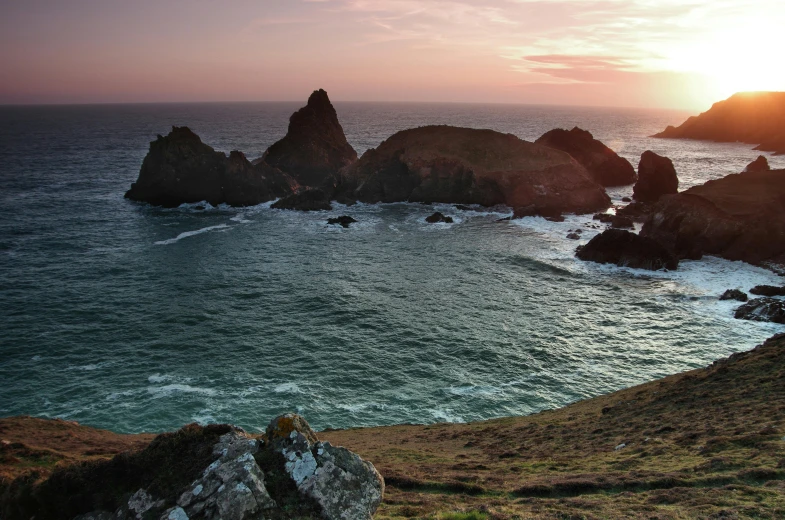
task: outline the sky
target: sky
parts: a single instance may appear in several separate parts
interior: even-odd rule
[[[785,0],[350,0],[4,0],[0,5],[0,104],[225,101],[304,101],[313,89],[325,88],[333,101],[422,101],[544,104],[702,109],[740,90],[785,90],[785,69],[781,62],[781,34],[785,25]]]

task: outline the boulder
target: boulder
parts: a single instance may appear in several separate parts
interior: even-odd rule
[[[758,144],[756,150],[785,153],[785,92],[746,92],[735,94],[728,99],[715,103],[710,110],[699,115],[690,117],[679,127],[668,126],[664,131],[653,136],[663,138],[684,138],[706,140],[721,142],[742,142],[750,144]]]
[[[633,184],[637,178],[635,170],[628,160],[622,158],[587,131],[574,126],[573,130],[555,129],[547,132],[534,142],[566,152],[587,169],[591,176],[602,186],[619,186]]]
[[[785,286],[758,285],[752,288],[749,292],[755,295],[772,297],[773,296],[785,296]]]
[[[281,199],[270,206],[275,209],[280,209],[306,211],[313,211],[332,210],[332,206],[330,202],[330,197],[328,193],[320,189],[308,189]]]
[[[764,297],[751,300],[738,308],[735,312],[734,317],[740,319],[785,324],[785,300]]]
[[[611,201],[602,187],[592,179],[586,169],[564,152],[522,140],[512,135],[493,131],[443,126],[429,126],[398,132],[380,144],[378,148],[369,150],[355,163],[342,170],[337,194],[369,203],[384,202],[436,202],[490,206],[502,204],[515,208],[531,208],[531,214],[585,213],[606,209]]]
[[[740,290],[736,289],[728,289],[720,296],[719,300],[734,300],[742,302],[747,302],[748,298],[747,294]]]
[[[770,170],[770,166],[766,157],[761,155],[745,167],[744,172],[751,172],[766,171]]]
[[[671,249],[681,258],[697,259],[706,253],[732,260],[740,260],[759,265],[785,264],[785,174],[785,170],[771,170],[730,175],[686,190],[676,195],[665,196],[656,204],[643,226],[641,234],[654,239]]]
[[[587,244],[577,248],[576,255],[580,260],[602,263],[610,263],[622,267],[628,267],[652,270],[666,269],[675,270],[678,266],[678,261],[665,247],[653,240],[624,230],[616,229],[609,229],[592,238]]]
[[[335,177],[340,169],[351,164],[357,160],[357,153],[347,141],[336,112],[325,91],[321,89],[313,92],[309,98],[306,106],[300,109],[291,116],[286,136],[268,148],[262,158],[264,162],[292,176],[301,186],[312,187],[324,187],[335,183]]]
[[[347,229],[351,223],[355,223],[358,221],[353,218],[349,216],[341,216],[332,218],[328,218],[327,225],[339,225]]]
[[[578,240],[581,238],[580,234],[573,232],[566,234],[566,238],[572,240]]]
[[[633,220],[625,216],[621,216],[615,215],[611,221],[611,227],[615,228],[628,229],[634,229],[634,225]]]
[[[425,218],[426,222],[431,223],[452,223],[454,222],[452,217],[443,215],[441,212],[436,212],[431,215]]]
[[[633,199],[644,202],[653,202],[658,200],[661,196],[669,194],[674,194],[678,192],[678,178],[672,162],[669,158],[661,156],[651,151],[647,150],[642,154],[638,167],[638,179],[633,189]]]
[[[635,201],[627,205],[616,210],[616,215],[629,218],[635,222],[645,222],[648,217],[651,213],[653,209],[653,204],[639,201]]]
[[[160,135],[152,142],[142,165],[138,179],[125,194],[126,198],[165,207],[176,207],[181,204],[205,201],[213,205],[224,203],[234,206],[245,206],[254,205],[291,194],[294,182],[289,176],[265,164],[252,165],[241,152],[233,151],[229,157],[202,142],[200,138],[187,127],[174,127],[166,137]]]

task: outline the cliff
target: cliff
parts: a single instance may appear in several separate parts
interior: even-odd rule
[[[685,138],[723,142],[740,142],[759,145],[754,149],[781,154],[785,153],[785,92],[746,92],[735,94],[726,100],[715,103],[710,110],[697,116],[690,117],[678,127],[668,126],[664,131],[653,136],[663,138]]]

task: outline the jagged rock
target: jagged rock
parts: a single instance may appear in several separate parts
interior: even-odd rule
[[[756,321],[771,322],[785,324],[785,300],[764,297],[751,300],[738,308],[735,312],[734,317],[740,319]]]
[[[633,198],[639,201],[646,202],[653,202],[658,200],[661,196],[669,194],[674,194],[678,192],[678,178],[672,162],[669,158],[661,156],[651,151],[647,150],[642,155],[638,167],[638,180],[633,188]]]
[[[634,229],[634,224],[631,218],[617,215],[612,218],[611,223],[611,227],[615,228],[630,229]]]
[[[621,229],[609,229],[594,237],[586,244],[577,248],[576,255],[580,260],[602,263],[609,263],[627,267],[657,270],[664,268],[674,271],[678,266],[678,260],[666,249],[654,240]]]
[[[597,139],[588,131],[575,127],[571,130],[559,129],[550,130],[534,142],[540,144],[563,151],[569,154],[588,170],[592,177],[603,186],[619,186],[633,184],[637,178],[634,167],[627,160],[621,157]]]
[[[329,218],[327,222],[328,225],[339,225],[347,229],[351,223],[355,223],[358,221],[353,218],[349,216],[339,216],[341,217]]]
[[[329,520],[350,519],[370,519],[381,501],[384,491],[384,482],[381,476],[371,464],[345,448],[332,446],[329,442],[318,442],[316,436],[303,418],[294,414],[286,414],[273,420],[267,430],[268,439],[272,446],[285,457],[285,470],[292,479],[300,492],[320,506],[323,517]]]
[[[202,142],[198,136],[186,127],[174,127],[166,137],[159,135],[157,139],[151,142],[149,151],[143,162],[138,179],[125,194],[126,198],[165,207],[176,207],[181,204],[205,201],[213,205],[224,203],[234,206],[256,205],[292,193],[293,180],[282,172],[265,164],[252,165],[241,152],[233,151],[229,157]]]
[[[720,296],[719,300],[734,300],[742,302],[747,302],[748,298],[747,294],[737,289],[728,289]]]
[[[644,224],[641,235],[653,238],[672,250],[681,258],[697,259],[706,253],[732,260],[742,260],[756,265],[785,264],[785,174],[785,170],[771,170],[731,175],[696,186],[676,195],[665,196],[657,203]]]
[[[311,189],[285,197],[274,203],[271,207],[275,209],[281,209],[305,211],[311,211],[332,210],[332,206],[330,202],[330,197],[328,193],[319,189]]]
[[[749,292],[755,295],[772,297],[773,296],[785,296],[785,286],[779,286],[763,285],[759,285],[752,288]]]
[[[321,89],[313,92],[309,98],[306,106],[300,109],[291,116],[287,133],[285,137],[268,148],[262,158],[264,162],[289,174],[302,186],[321,187],[332,185],[339,170],[357,160],[357,153],[347,141],[336,112],[325,91]]]
[[[521,140],[512,135],[492,131],[444,126],[428,126],[395,133],[377,148],[368,150],[359,161],[342,170],[338,194],[364,202],[436,202],[490,206],[504,204],[513,208],[531,208],[531,214],[543,215],[569,212],[583,213],[606,209],[611,201],[602,187],[594,181],[586,170],[565,152]]]
[[[131,496],[127,503],[128,513],[137,520],[141,520],[146,512],[154,508],[159,508],[163,506],[165,502],[162,500],[157,500],[144,489],[139,489],[135,494]]]
[[[770,166],[766,157],[761,154],[758,158],[753,161],[746,166],[744,172],[749,172],[766,171],[770,170]]]
[[[443,215],[441,212],[436,212],[431,215],[425,218],[426,222],[431,223],[453,223],[454,221],[452,217]]]
[[[785,153],[785,92],[745,92],[735,94],[728,99],[715,103],[710,110],[699,115],[690,117],[679,127],[668,126],[664,131],[653,136],[664,138],[685,138],[726,142],[741,142],[760,145],[754,149],[764,151],[773,151],[780,154]]]

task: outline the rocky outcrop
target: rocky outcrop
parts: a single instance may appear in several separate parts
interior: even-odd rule
[[[681,125],[677,127],[669,126],[662,132],[653,136],[663,138],[684,138],[725,142],[741,142],[760,145],[755,148],[762,151],[772,151],[780,154],[785,153],[785,92],[747,92],[735,94],[726,100],[715,103],[707,112],[689,118]]]
[[[252,165],[241,152],[233,151],[229,157],[203,143],[199,137],[186,127],[174,127],[166,137],[160,135],[150,145],[149,151],[143,162],[138,179],[125,194],[126,198],[166,207],[176,207],[181,204],[205,201],[213,205],[224,203],[234,206],[245,206],[259,204],[291,193],[294,182],[289,176],[265,164]]]
[[[322,187],[334,184],[334,178],[340,169],[351,164],[357,160],[357,153],[347,141],[336,112],[325,91],[321,89],[313,92],[309,98],[306,106],[300,109],[291,116],[287,133],[285,137],[268,148],[262,158],[264,162],[292,176],[301,186]]]
[[[761,155],[746,166],[744,172],[749,172],[766,171],[770,170],[770,166],[766,157]]]
[[[773,296],[785,296],[785,286],[758,285],[750,289],[750,293],[755,295],[772,297]]]
[[[576,255],[580,260],[614,264],[618,266],[654,270],[664,269],[675,270],[678,266],[678,260],[665,248],[654,240],[621,229],[609,229],[594,237],[586,245],[577,247]]]
[[[348,228],[351,223],[355,223],[358,221],[353,218],[349,216],[344,215],[338,217],[328,218],[327,225],[339,225],[344,228]]]
[[[734,317],[738,319],[757,321],[771,322],[785,324],[785,300],[764,297],[751,300],[747,303],[739,307],[735,312]]]
[[[384,202],[439,202],[488,206],[503,204],[516,208],[526,208],[527,214],[587,213],[608,208],[610,200],[602,187],[592,179],[586,170],[565,152],[521,140],[514,136],[493,131],[443,126],[428,126],[399,132],[386,140],[378,148],[368,150],[359,161],[343,170],[338,190],[339,196],[369,203]]]
[[[453,223],[454,221],[452,217],[446,216],[440,212],[436,212],[431,215],[425,218],[426,222],[431,223]]]
[[[714,255],[733,260],[740,260],[760,265],[785,263],[785,170],[772,170],[729,175],[689,189],[679,194],[664,197],[654,208],[644,225],[641,234],[654,239],[671,249],[681,258],[697,259],[706,254]]]
[[[603,186],[619,186],[633,184],[637,178],[635,170],[628,160],[621,157],[600,141],[594,138],[591,133],[575,126],[572,130],[556,129],[549,131],[534,142],[566,152],[587,169],[587,170],[596,181]]]
[[[274,419],[268,427],[266,437],[252,436],[241,429],[226,425],[200,426],[190,425],[177,432],[159,436],[141,452],[124,453],[110,460],[95,461],[57,469],[45,481],[18,479],[11,484],[4,503],[3,518],[10,520],[35,517],[42,520],[60,518],[132,520],[159,518],[163,520],[213,519],[242,520],[248,519],[323,518],[328,520],[371,519],[383,496],[384,481],[371,463],[344,448],[321,442],[303,418],[292,413]]]
[[[651,151],[646,150],[642,155],[638,167],[638,179],[633,189],[633,198],[638,201],[645,202],[654,202],[664,195],[678,193],[678,178],[672,162],[669,158],[661,156]]]
[[[332,206],[330,202],[330,195],[325,191],[318,189],[309,189],[283,198],[276,202],[271,207],[274,209],[281,209],[305,211],[313,211],[332,210]]]
[[[748,298],[747,294],[740,290],[736,289],[728,289],[720,296],[719,300],[723,301],[726,300],[734,300],[742,302],[747,302]]]

